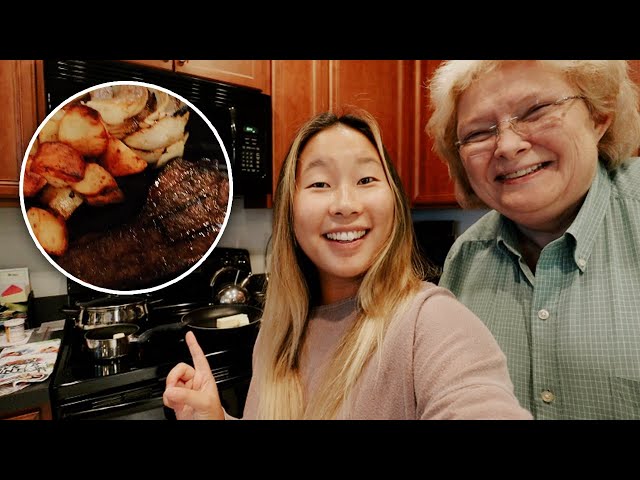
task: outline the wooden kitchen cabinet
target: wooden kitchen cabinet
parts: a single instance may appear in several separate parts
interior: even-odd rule
[[[19,181],[22,161],[30,141],[37,127],[35,60],[0,60],[0,196],[0,206],[17,206],[19,202]]]
[[[272,136],[273,166],[272,170],[274,194],[280,169],[295,133],[300,126],[312,116],[329,108],[329,62],[325,60],[272,60],[272,67]]]
[[[6,416],[0,417],[0,420],[52,420],[52,414],[50,405],[46,404],[35,409],[31,409],[24,411],[17,412],[10,414]]]
[[[274,192],[279,171],[293,137],[298,127],[314,114],[338,107],[353,105],[366,109],[377,118],[382,128],[385,145],[405,184],[405,188],[409,188],[409,167],[411,162],[413,125],[413,61],[403,60],[273,60],[272,65],[273,162]]]
[[[127,62],[135,63],[176,72],[230,83],[258,89],[267,94],[271,94],[271,60],[125,60]]]
[[[412,137],[414,144],[411,168],[411,182],[409,194],[413,208],[426,207],[453,207],[460,208],[455,198],[453,183],[449,177],[447,166],[433,150],[433,142],[426,132],[426,126],[430,117],[429,101],[427,83],[442,60],[417,60],[415,64],[415,75],[413,85],[415,90],[413,98],[415,97],[413,118],[415,118],[414,129]]]

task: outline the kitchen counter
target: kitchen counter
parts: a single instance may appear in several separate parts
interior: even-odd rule
[[[60,357],[59,355],[53,372],[47,380],[30,385],[12,394],[0,396],[0,419],[14,418],[35,419],[52,419],[50,401],[49,386],[57,368]],[[37,328],[44,322],[59,320],[64,318],[64,314],[60,313],[60,308],[67,304],[67,295],[60,295],[47,297],[35,298],[28,316],[28,328]],[[30,342],[38,341],[37,332],[33,332]]]

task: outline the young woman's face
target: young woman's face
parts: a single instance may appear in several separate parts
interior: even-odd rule
[[[585,102],[580,98],[565,99],[578,94],[561,74],[533,62],[519,62],[506,65],[483,76],[460,96],[458,106],[458,140],[462,141],[460,154],[471,185],[475,192],[487,205],[527,228],[551,231],[557,226],[572,220],[589,188],[595,172],[598,156],[597,145],[609,122],[598,125],[591,118]],[[496,136],[486,137],[496,123],[500,133]],[[465,140],[488,138],[483,142],[465,144]],[[508,119],[519,118],[511,123]]]
[[[339,124],[317,134],[307,143],[298,160],[293,210],[294,216],[294,230],[298,244],[318,269],[323,303],[331,303],[354,295],[364,274],[370,266],[375,256],[389,239],[394,219],[394,203],[392,190],[386,179],[377,150],[361,132]]]

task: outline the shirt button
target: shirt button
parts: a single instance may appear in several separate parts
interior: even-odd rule
[[[582,268],[584,268],[586,265],[586,260],[583,258],[579,258],[577,262],[579,267]]]
[[[542,309],[538,311],[538,316],[541,320],[545,320],[549,318],[549,313],[546,309]]]
[[[552,403],[555,399],[555,397],[554,393],[548,390],[544,390],[541,394],[542,401],[548,404]]]

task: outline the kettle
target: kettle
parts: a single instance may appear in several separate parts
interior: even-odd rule
[[[241,282],[240,286],[245,288],[249,292],[253,305],[263,309],[266,297],[266,293],[269,277],[269,273],[251,273]]]
[[[250,298],[250,294],[243,284],[238,284],[238,278],[241,271],[240,269],[230,266],[225,266],[215,272],[210,281],[210,286],[213,290],[214,302],[218,304],[247,304]],[[234,282],[225,284],[219,289],[217,289],[216,284],[219,276],[227,272],[232,272],[236,270],[236,276]]]

